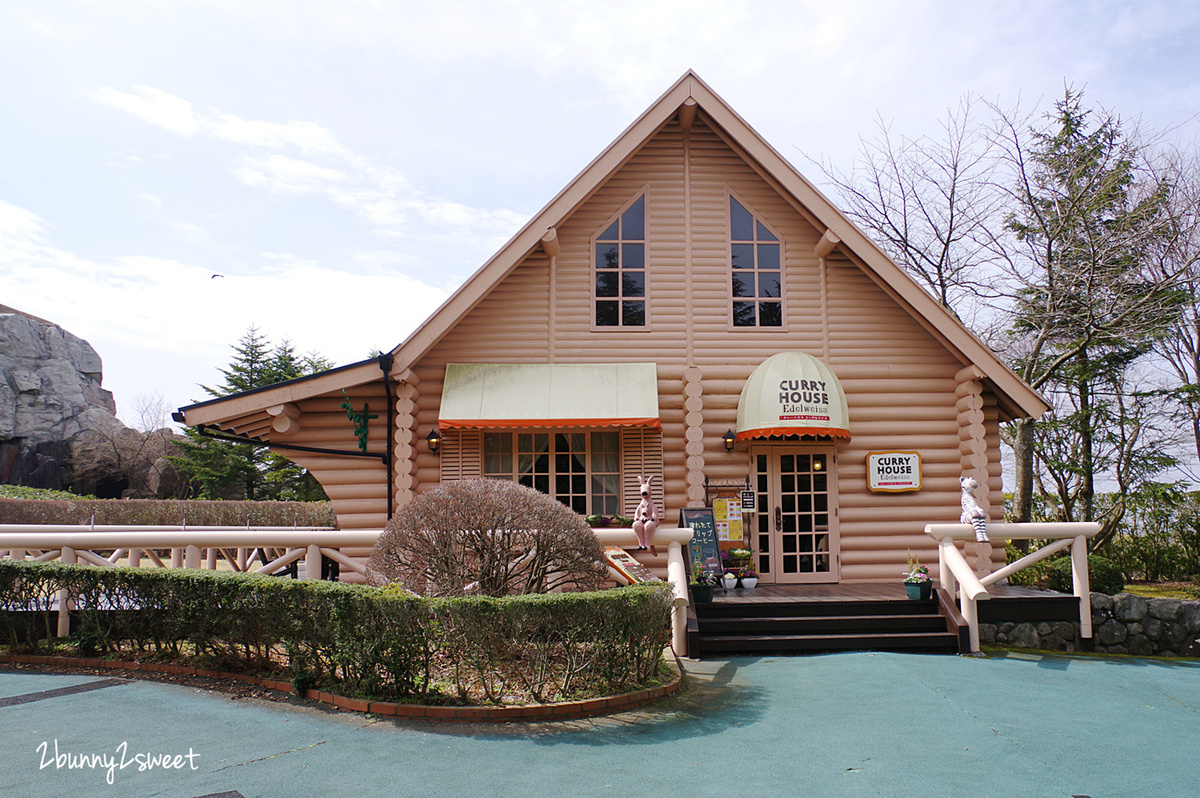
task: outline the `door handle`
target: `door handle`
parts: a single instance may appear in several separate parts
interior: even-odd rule
[[[782,524],[782,517],[781,506],[777,505],[774,510],[775,526],[777,531],[781,530]]]

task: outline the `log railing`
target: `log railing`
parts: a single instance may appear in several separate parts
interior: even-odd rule
[[[991,599],[987,587],[1063,549],[1070,549],[1074,594],[1079,600],[1081,637],[1092,638],[1090,591],[1087,561],[1087,541],[1099,532],[1101,524],[1081,522],[1015,524],[1001,523],[988,525],[988,535],[999,540],[1047,540],[1054,541],[1012,563],[983,576],[977,575],[957,546],[958,542],[974,542],[976,530],[969,524],[930,524],[925,527],[926,534],[938,541],[940,585],[952,595],[957,594],[960,609],[969,627],[971,652],[978,652],[980,648],[977,601]]]
[[[274,573],[295,563],[303,563],[302,578],[320,578],[322,558],[326,558],[355,573],[366,576],[366,561],[343,554],[341,548],[372,548],[383,530],[360,530],[342,531],[325,528],[259,527],[105,526],[77,525],[0,525],[0,558],[27,559],[109,567],[120,565],[182,568],[224,569],[241,572]],[[686,608],[688,604],[686,567],[683,550],[693,534],[690,528],[661,527],[653,535],[653,544],[666,551],[666,575],[673,588],[672,645],[678,655],[686,656]],[[638,540],[631,529],[594,529],[600,545],[636,546]],[[66,636],[69,626],[69,602],[64,595],[59,600],[59,635]],[[165,557],[158,552],[170,551]]]

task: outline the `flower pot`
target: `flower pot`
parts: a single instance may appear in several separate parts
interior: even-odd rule
[[[758,577],[741,577],[741,583],[743,588],[751,589],[756,587],[758,581]]]
[[[694,585],[693,583],[690,587],[694,603],[709,603],[713,600],[714,585]]]
[[[932,592],[932,580],[919,583],[905,583],[906,594],[909,599],[930,599]]]
[[[725,574],[722,579],[723,585],[727,590],[735,588],[737,584],[737,579],[736,575],[730,574]]]

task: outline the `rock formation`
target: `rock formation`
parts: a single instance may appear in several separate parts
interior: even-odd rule
[[[116,407],[112,393],[102,388],[102,361],[91,344],[52,323],[0,304],[0,483],[61,489],[69,478],[70,445],[87,431],[115,432],[125,426],[115,417]]]

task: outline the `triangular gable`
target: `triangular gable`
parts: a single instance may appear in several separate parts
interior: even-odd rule
[[[537,247],[547,233],[561,224],[680,112],[702,111],[713,124],[713,130],[798,211],[824,234],[817,246],[820,255],[827,255],[836,247],[964,363],[976,365],[996,392],[1003,415],[1010,417],[1038,417],[1050,408],[1042,398],[893,261],[690,69],[479,269],[392,353],[392,376],[399,379]],[[217,423],[289,400],[283,396],[314,395],[379,378],[367,364],[355,364],[255,393],[238,394],[185,408],[188,423]],[[343,371],[332,381],[325,375]]]
[[[803,215],[826,233],[818,247],[825,247],[824,255],[836,246],[966,364],[975,364],[995,388],[1003,410],[1011,417],[1039,417],[1050,406],[985,345],[913,280],[716,94],[690,69],[430,316],[411,336],[393,350],[394,375],[417,361],[533,251],[549,231],[559,226],[686,105],[704,112],[727,143],[745,156],[748,163]]]

